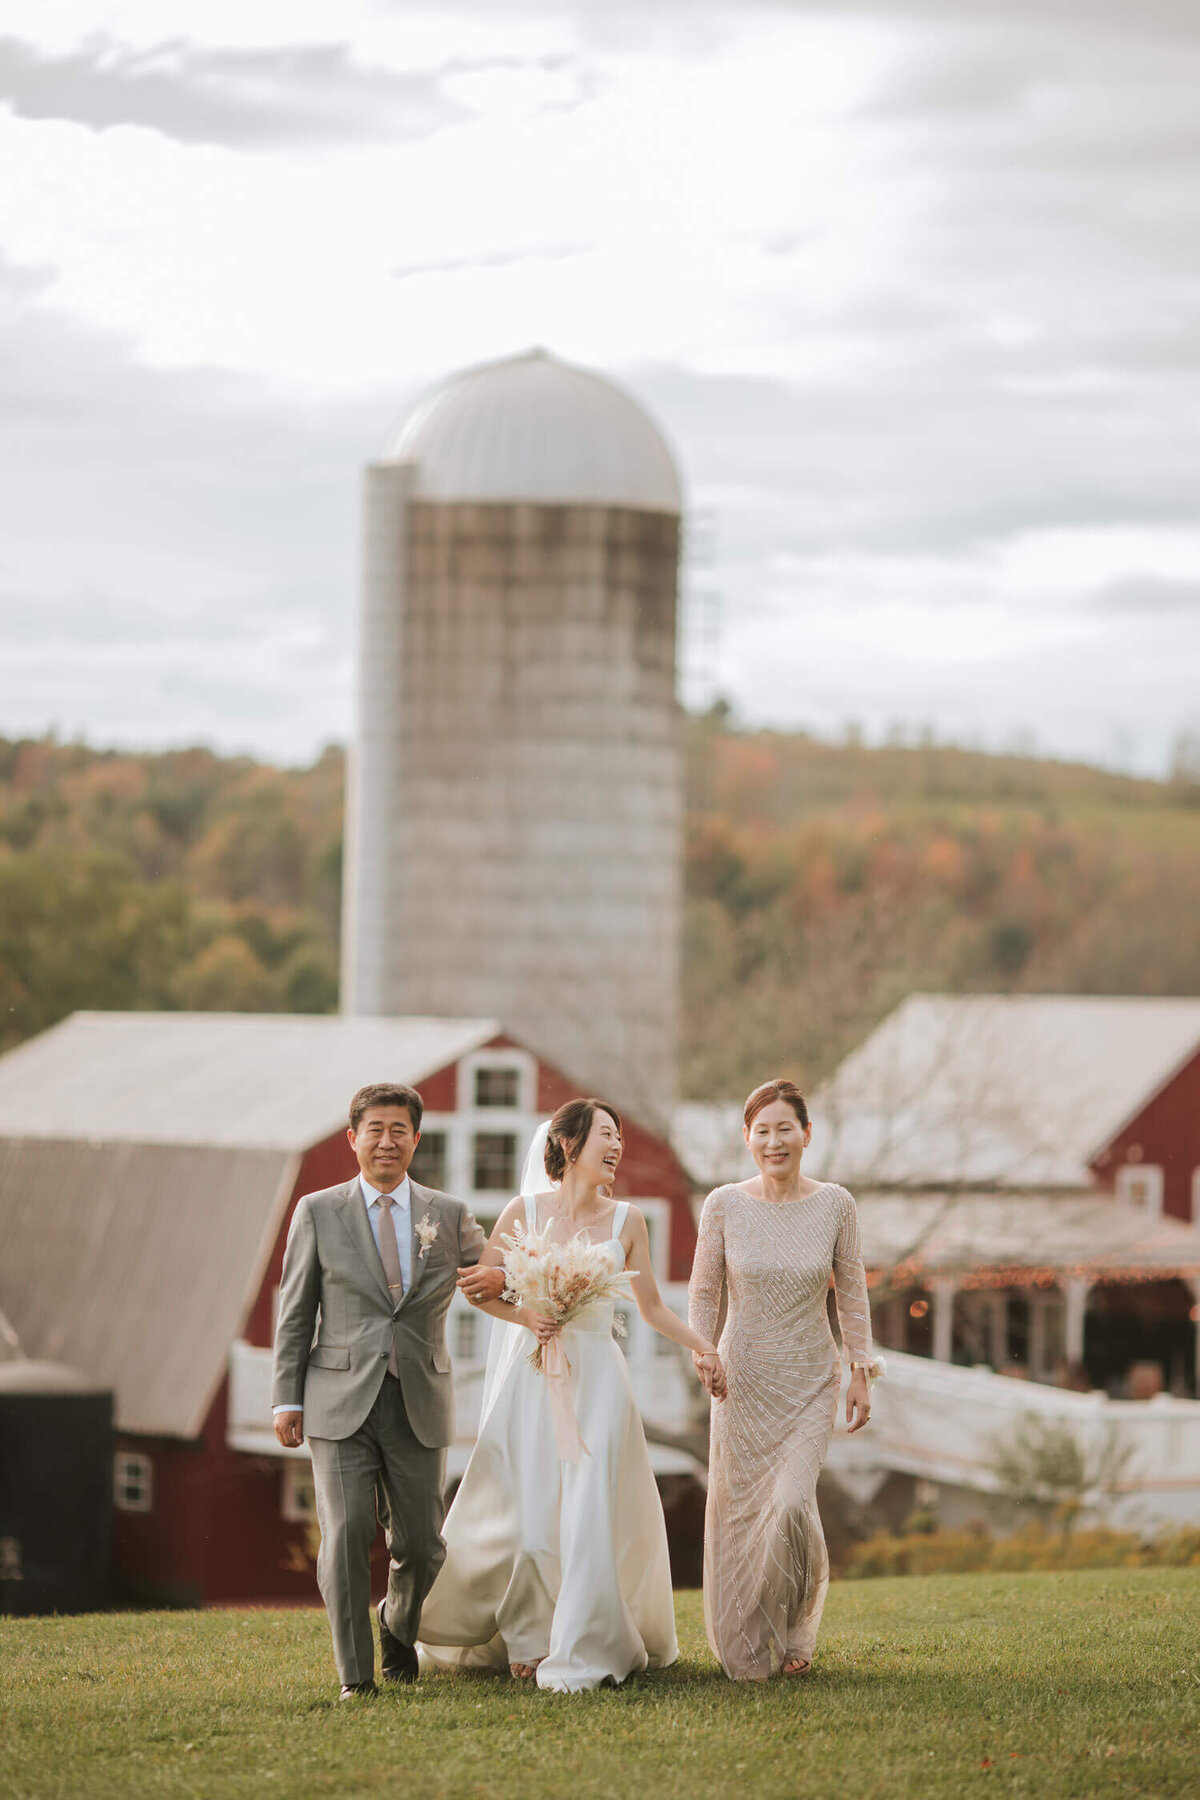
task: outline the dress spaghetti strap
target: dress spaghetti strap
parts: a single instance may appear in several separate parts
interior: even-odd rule
[[[528,1232],[533,1233],[537,1231],[537,1224],[536,1209],[537,1205],[536,1196],[531,1194],[524,1194],[523,1198],[525,1213],[526,1228]]]
[[[619,1202],[614,1216],[612,1236],[614,1240],[620,1239],[628,1212],[630,1201]]]

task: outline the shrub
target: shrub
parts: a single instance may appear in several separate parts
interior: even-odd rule
[[[1063,1535],[1036,1524],[1008,1537],[993,1538],[975,1530],[941,1530],[931,1533],[879,1534],[853,1547],[841,1572],[846,1579],[977,1571],[1012,1572],[1101,1567],[1200,1567],[1200,1528],[1181,1528],[1144,1539],[1133,1533],[1097,1527]]]

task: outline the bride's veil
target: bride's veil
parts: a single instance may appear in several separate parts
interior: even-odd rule
[[[486,1362],[479,1421],[481,1430],[508,1373],[523,1349],[531,1348],[522,1342],[526,1335],[525,1327],[493,1318]],[[535,1129],[523,1166],[520,1188],[521,1196],[533,1196],[559,1184],[550,1180],[545,1171],[545,1151],[549,1133],[550,1120],[544,1120]]]

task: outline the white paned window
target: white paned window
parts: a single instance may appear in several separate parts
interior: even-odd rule
[[[458,1104],[461,1112],[497,1111],[532,1112],[536,1105],[537,1074],[535,1061],[528,1053],[515,1049],[493,1049],[476,1052],[462,1060],[458,1074]]]
[[[472,1184],[475,1191],[513,1193],[517,1182],[517,1136],[510,1132],[478,1132],[474,1134]]]
[[[661,1282],[668,1279],[669,1273],[671,1210],[669,1202],[661,1199],[638,1198],[633,1202],[643,1214],[646,1222],[649,1242],[651,1266],[657,1280]]]
[[[1163,1170],[1161,1166],[1139,1163],[1124,1165],[1117,1170],[1115,1188],[1117,1199],[1153,1216],[1161,1215],[1163,1203]]]
[[[299,1462],[288,1462],[282,1472],[281,1515],[285,1521],[296,1523],[310,1523],[316,1519],[315,1485],[311,1464]]]
[[[521,1096],[521,1070],[514,1066],[499,1066],[477,1066],[474,1071],[474,1105],[478,1108],[494,1108],[515,1109],[519,1107]]]
[[[423,1130],[409,1170],[410,1176],[420,1184],[440,1191],[445,1189],[447,1184],[447,1132],[441,1129]]]
[[[452,1316],[453,1341],[452,1358],[458,1361],[468,1362],[477,1360],[480,1356],[479,1345],[479,1332],[480,1318],[472,1311],[456,1311]]]
[[[114,1503],[117,1510],[135,1513],[150,1513],[153,1508],[153,1467],[151,1458],[145,1454],[117,1451],[114,1461]]]

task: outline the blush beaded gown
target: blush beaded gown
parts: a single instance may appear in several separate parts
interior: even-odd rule
[[[855,1202],[844,1188],[827,1183],[805,1198],[783,1203],[757,1199],[737,1184],[716,1188],[704,1202],[689,1293],[692,1329],[713,1340],[724,1296],[728,1311],[718,1348],[728,1377],[728,1398],[713,1405],[704,1554],[704,1613],[709,1644],[731,1679],[766,1680],[792,1655],[811,1661],[828,1585],[828,1558],[816,1500],[816,1482],[829,1445],[840,1389],[840,1359],[826,1312],[829,1277],[833,1273],[843,1346],[850,1360],[867,1362],[871,1354],[869,1309]]]

